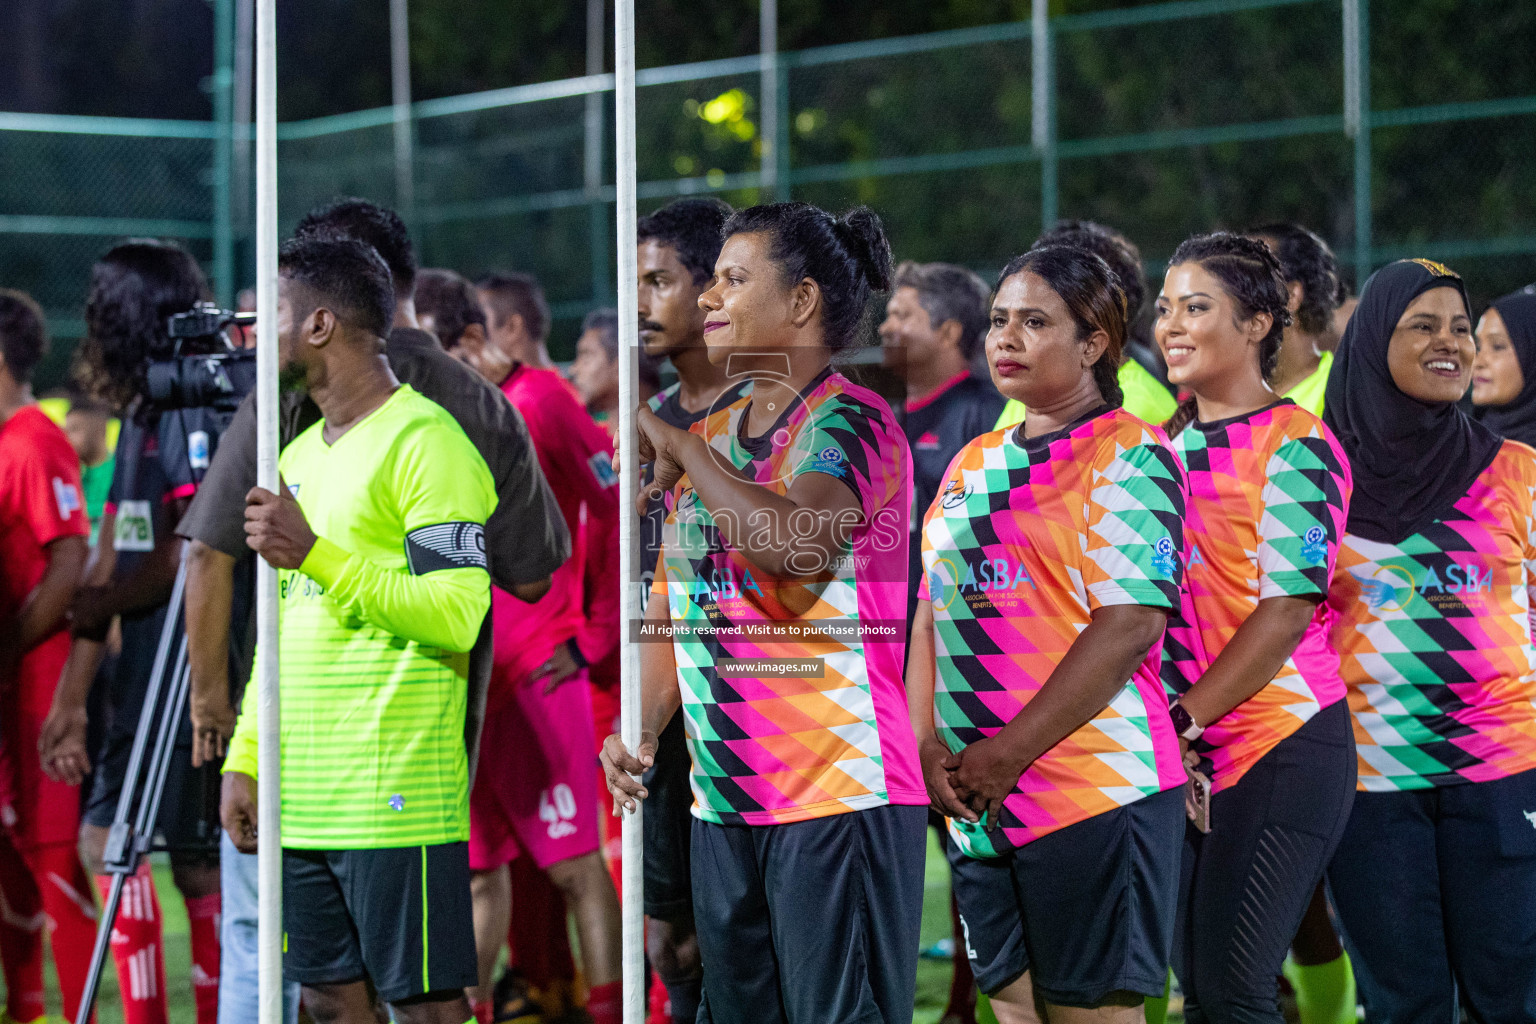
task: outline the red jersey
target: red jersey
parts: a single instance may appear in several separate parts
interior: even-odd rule
[[[48,568],[47,545],[66,536],[89,536],[89,525],[84,507],[80,483],[79,460],[63,431],[35,406],[27,406],[0,425],[0,619],[13,618]]]
[[[48,570],[47,544],[71,536],[88,537],[90,528],[82,497],[78,459],[64,432],[35,406],[24,408],[0,426],[0,621],[13,618]],[[43,777],[36,753],[39,729],[48,711],[71,646],[67,629],[62,627],[31,650],[21,660],[16,684],[0,717],[0,825],[9,831],[11,842],[22,848],[75,841],[78,824],[78,791]]]
[[[556,646],[574,637],[584,657],[593,665],[602,661],[618,646],[620,595],[617,585],[585,587],[583,564],[595,558],[614,565],[618,548],[618,479],[611,461],[611,439],[590,417],[566,381],[553,371],[519,365],[500,386],[526,423],[543,472],[560,507],[573,539],[573,557],[554,572],[550,592],[531,605],[493,587],[494,661],[497,677],[523,680],[548,659]]]

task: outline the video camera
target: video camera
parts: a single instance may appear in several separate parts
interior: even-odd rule
[[[246,394],[253,389],[256,379],[255,352],[232,346],[226,332],[230,326],[245,327],[255,324],[255,313],[239,313],[221,309],[213,303],[200,303],[191,310],[168,317],[166,343],[152,357],[146,373],[148,402],[159,410],[209,408],[232,413]],[[200,349],[213,346],[196,342],[213,342],[225,350],[182,356],[183,347],[189,343]]]

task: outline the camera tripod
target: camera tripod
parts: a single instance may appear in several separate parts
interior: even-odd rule
[[[178,569],[168,603],[115,814],[104,848],[103,869],[112,879],[100,920],[75,1024],[89,1022],[125,885],[151,849],[180,723],[186,713],[190,689],[190,670],[184,622],[185,560]],[[147,393],[141,397],[162,416],[177,416],[176,443],[184,447],[189,471],[207,468],[218,441],[231,422],[238,406],[255,383],[255,353],[233,347],[224,331],[230,326],[249,326],[255,318],[203,303],[167,319],[164,338],[145,370]],[[214,351],[184,355],[184,344],[190,341]],[[189,426],[185,417],[190,410],[209,414]],[[170,447],[161,436],[162,452]]]
[[[186,635],[182,627],[186,571],[184,562],[175,577],[123,785],[105,848],[102,869],[112,877],[109,893],[101,917],[75,1024],[89,1024],[126,881],[136,873],[141,859],[151,852],[155,828],[172,757],[175,753],[177,728],[188,704],[190,681]],[[175,644],[174,661],[170,653]]]

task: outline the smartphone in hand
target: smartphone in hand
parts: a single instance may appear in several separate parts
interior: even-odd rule
[[[1202,834],[1211,832],[1210,815],[1210,806],[1211,784],[1208,776],[1196,768],[1186,766],[1187,780],[1185,788],[1185,807],[1187,817]]]

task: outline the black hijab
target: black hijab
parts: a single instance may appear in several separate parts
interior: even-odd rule
[[[1523,378],[1523,386],[1515,399],[1505,405],[1482,407],[1476,413],[1479,422],[1501,436],[1536,447],[1536,285],[1526,289],[1504,296],[1493,303],[1492,308],[1498,311],[1506,326]]]
[[[1324,421],[1338,438],[1350,461],[1354,485],[1347,523],[1348,532],[1372,541],[1398,543],[1447,514],[1494,458],[1503,442],[1496,433],[1470,418],[1453,402],[1427,404],[1408,396],[1395,385],[1388,364],[1388,347],[1400,317],[1416,297],[1434,287],[1453,286],[1467,306],[1465,289],[1459,276],[1441,264],[1426,260],[1402,260],[1380,269],[1367,282],[1338,347],[1326,389]]]

